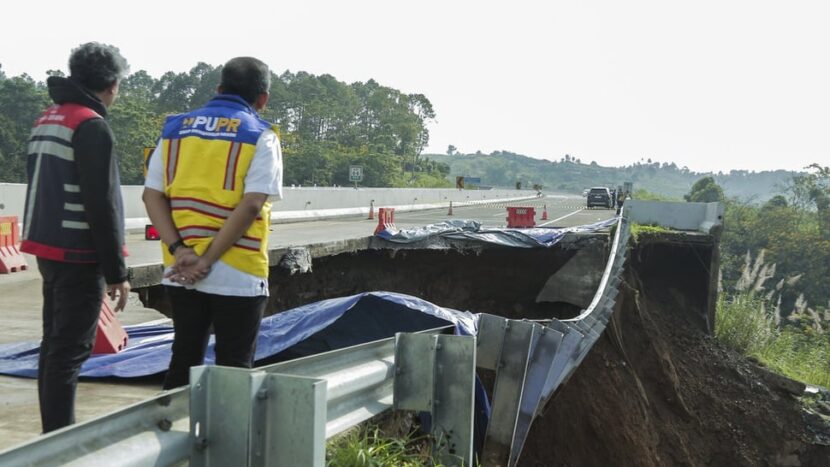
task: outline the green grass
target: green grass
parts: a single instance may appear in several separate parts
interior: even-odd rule
[[[826,387],[830,387],[830,339],[825,335],[817,334],[809,335],[787,329],[779,334],[766,346],[760,349],[756,356],[770,368],[791,378],[807,383]]]
[[[806,383],[830,387],[830,335],[818,333],[807,334],[801,329],[790,327],[780,330],[776,326],[774,321],[764,309],[764,300],[749,293],[741,293],[730,298],[720,297],[718,301],[715,331],[717,338],[728,346],[747,356],[753,356],[771,369],[786,376]]]
[[[758,297],[745,293],[741,293],[727,299],[720,293],[717,305],[715,331],[717,338],[730,347],[744,355],[755,355],[771,344],[776,333],[774,322],[763,309],[763,300]]]
[[[411,434],[402,438],[387,438],[380,433],[378,427],[350,431],[344,435],[331,441],[327,447],[327,466],[332,467],[406,467],[429,466],[441,467],[441,464],[434,462],[430,454],[428,440],[426,436],[416,436]]]
[[[671,232],[671,230],[660,226],[643,224],[633,223],[630,227],[631,238],[635,244],[638,242],[641,236],[652,236],[663,233],[667,233]]]

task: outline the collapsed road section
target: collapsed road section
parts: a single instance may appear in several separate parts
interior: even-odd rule
[[[243,370],[203,369],[196,373],[200,385],[215,395],[200,394],[197,388],[172,392],[129,413],[149,413],[141,422],[156,444],[144,446],[143,454],[173,462],[187,458],[195,465],[233,459],[255,465],[320,465],[320,444],[309,444],[307,450],[253,449],[252,440],[266,446],[286,446],[284,437],[263,442],[250,434],[263,432],[290,435],[277,416],[263,420],[250,414],[270,413],[269,391],[308,383],[310,390],[292,430],[319,442],[346,426],[393,407],[431,413],[435,422],[429,429],[437,438],[454,442],[436,445],[436,455],[451,466],[476,457],[485,465],[661,465],[675,463],[735,465],[772,464],[795,457],[807,465],[823,453],[799,422],[797,404],[791,398],[753,384],[740,384],[729,371],[713,372],[711,367],[727,369],[731,363],[707,338],[713,310],[713,271],[717,271],[716,236],[711,233],[672,233],[628,244],[623,223],[612,228],[612,236],[602,232],[565,234],[551,248],[517,248],[456,238],[442,238],[441,245],[373,238],[284,252],[272,273],[272,301],[268,308],[276,315],[303,304],[303,317],[311,313],[317,301],[380,289],[387,295],[406,294],[397,304],[439,319],[408,327],[407,332],[424,331],[440,323],[454,324],[457,336],[399,335],[397,342],[357,345],[346,337],[363,333],[377,339],[378,313],[392,314],[389,308],[373,300],[357,299],[353,322],[332,320],[340,326],[306,342],[304,354],[337,349],[298,361],[299,352],[244,375],[246,384],[233,383]],[[93,421],[54,436],[48,436],[2,456],[50,452],[49,446],[63,445],[62,459],[89,459],[94,439],[83,440],[82,432],[92,433]],[[480,408],[470,394],[480,383],[492,404],[488,423],[480,434],[473,427]],[[439,403],[466,383],[465,412],[457,401],[448,416]],[[450,378],[441,366],[466,361],[473,363],[450,374],[473,370],[479,379]],[[218,389],[241,397],[231,412],[216,395]],[[753,390],[768,398],[758,403],[768,414],[737,404],[752,400]],[[746,424],[723,420],[717,411],[750,414]],[[164,309],[164,298],[148,292],[148,303]],[[769,413],[786,422],[779,428],[769,428]],[[366,403],[356,412],[344,409],[358,399]],[[472,349],[463,341],[466,333],[478,336]],[[366,378],[345,377],[359,368],[365,369]],[[239,430],[216,429],[216,422],[238,426]],[[126,438],[139,443],[148,436],[133,433]],[[714,389],[726,391],[731,400],[721,400]],[[235,432],[239,442],[219,441]],[[320,418],[322,428],[304,422]],[[115,414],[102,422],[116,426]],[[417,388],[414,382],[426,380],[431,384]],[[425,373],[429,378],[414,377],[412,371]],[[741,367],[739,375],[753,374]],[[392,321],[405,322],[397,313]]]

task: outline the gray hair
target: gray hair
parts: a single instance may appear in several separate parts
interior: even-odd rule
[[[264,62],[252,57],[237,57],[228,61],[222,69],[220,86],[223,93],[237,95],[252,105],[260,94],[269,93],[271,78],[270,70]]]
[[[111,45],[94,42],[90,42],[81,45],[72,51],[69,61],[70,77],[84,87],[94,92],[99,92],[109,88],[125,77],[129,70],[129,66],[126,60],[120,53],[119,49]]]

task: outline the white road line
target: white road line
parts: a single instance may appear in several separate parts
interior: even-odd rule
[[[564,216],[549,221],[545,223],[539,224],[539,226],[545,226],[552,223],[566,218],[585,210],[585,208],[581,208]]]

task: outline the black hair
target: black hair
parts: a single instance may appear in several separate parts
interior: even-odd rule
[[[264,93],[268,93],[270,88],[271,75],[268,67],[264,62],[252,57],[237,57],[228,61],[221,70],[221,82],[220,86],[223,93],[237,95],[250,104],[254,103],[259,95]]]
[[[81,45],[72,51],[69,62],[70,77],[84,87],[94,92],[99,92],[109,88],[122,79],[128,73],[129,67],[127,61],[120,53],[118,48],[110,45],[94,42],[90,42]]]

